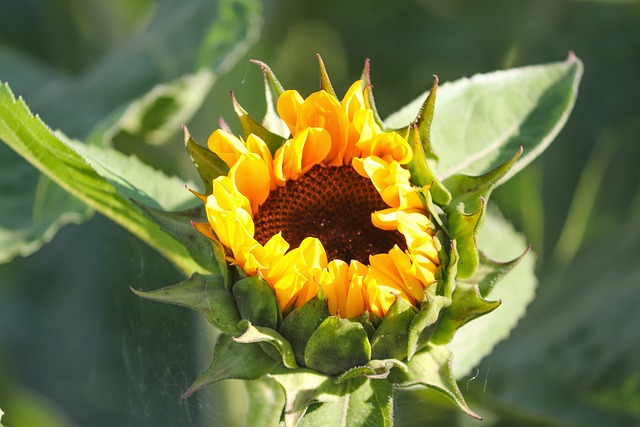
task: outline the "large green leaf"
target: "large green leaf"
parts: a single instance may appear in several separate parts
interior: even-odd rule
[[[640,289],[640,265],[637,261],[640,250],[640,222],[636,217],[620,227],[618,231],[578,256],[564,269],[558,271],[544,283],[543,292],[531,306],[527,316],[509,339],[497,347],[483,369],[489,370],[488,387],[476,385],[483,400],[509,420],[524,418],[543,420],[549,425],[556,426],[572,425],[621,427],[640,425],[640,366],[638,362],[640,343],[638,337]]]
[[[566,61],[544,65],[532,66],[480,75],[440,85],[431,130],[431,145],[439,159],[432,165],[439,179],[444,179],[457,173],[478,175],[488,172],[509,159],[523,146],[524,153],[518,163],[502,178],[502,183],[520,170],[546,149],[565,123],[573,106],[582,72],[582,63],[572,53]],[[385,125],[394,128],[405,127],[415,119],[426,95],[422,95],[386,120]]]
[[[161,143],[180,130],[179,126],[188,121],[200,106],[219,73],[227,70],[257,37],[260,30],[260,4],[255,0],[224,0],[216,3],[206,0],[193,0],[179,3],[161,0],[147,29],[136,34],[103,57],[95,66],[72,78],[10,52],[0,54],[0,71],[5,79],[28,77],[29,84],[19,86],[26,98],[33,101],[32,107],[53,124],[73,135],[85,135],[94,129],[89,138],[92,143],[108,147],[116,139],[130,151],[135,151],[129,145],[131,141]],[[23,159],[3,154],[0,182],[8,187],[0,199],[0,262],[5,262],[17,255],[26,255],[36,250],[53,237],[64,223],[85,221],[90,210],[76,198],[66,194],[67,188],[61,188],[27,166]],[[104,175],[108,175],[114,163],[109,163]],[[40,209],[44,202],[47,206],[46,213]],[[153,206],[158,202],[147,198]]]
[[[328,426],[361,427],[371,426],[382,427],[393,427],[392,385],[385,380],[365,379],[367,380],[348,380],[347,392],[341,395],[334,401],[324,403],[315,408],[312,406],[308,412],[302,419],[299,425],[301,427],[310,427],[324,425]]]
[[[129,159],[114,151],[65,142],[56,135],[38,118],[32,115],[22,100],[16,100],[6,84],[1,84],[0,89],[0,138],[12,148],[68,192],[113,220],[154,247],[186,272],[198,271],[199,267],[191,258],[183,246],[163,231],[129,202],[127,198],[134,198],[143,202],[153,200],[161,193],[178,195],[176,188],[178,182],[164,176],[134,159]],[[179,196],[175,199],[168,198],[155,202],[161,207],[179,207],[186,199]],[[83,149],[84,158],[71,146]]]
[[[0,221],[0,264],[9,261],[17,256],[26,256],[36,251],[53,237],[62,226],[69,223],[79,223],[85,221],[91,214],[91,208],[62,189],[45,176],[33,172],[33,167],[3,144],[0,144]]]
[[[509,336],[510,332],[523,316],[529,303],[533,300],[537,283],[534,271],[535,263],[534,253],[528,253],[511,271],[496,284],[490,295],[490,300],[501,300],[502,304],[490,314],[474,320],[459,329],[448,346],[453,353],[453,371],[458,379],[470,373],[483,357],[489,354],[497,343]],[[527,244],[523,236],[516,232],[510,224],[502,218],[496,210],[489,209],[482,229],[479,234],[478,246],[492,258],[504,261],[514,259],[525,251]]]

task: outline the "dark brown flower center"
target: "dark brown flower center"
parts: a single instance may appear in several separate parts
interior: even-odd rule
[[[272,192],[253,218],[255,225],[255,239],[263,245],[274,235],[281,231],[284,239],[294,248],[298,247],[305,237],[316,237],[322,242],[329,260],[340,259],[349,262],[354,259],[368,265],[369,255],[388,252],[396,244],[403,249],[407,249],[404,236],[396,231],[386,231],[376,228],[371,221],[371,212],[388,208],[369,179],[361,176],[350,166],[327,167],[317,165],[294,181],[288,181],[285,187],[280,187]]]

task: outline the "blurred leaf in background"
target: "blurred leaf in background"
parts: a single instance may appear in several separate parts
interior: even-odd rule
[[[5,0],[0,2],[0,78],[53,128],[96,145],[111,146],[186,180],[194,176],[179,136],[180,124],[188,124],[195,139],[204,142],[221,115],[236,129],[228,94],[232,88],[245,109],[258,115],[264,107],[261,71],[247,61],[250,57],[268,62],[286,87],[297,87],[305,95],[318,88],[314,54],[321,53],[339,94],[361,71],[364,58],[370,57],[377,104],[384,118],[429,88],[434,73],[444,82],[496,69],[561,60],[572,50],[585,62],[585,72],[574,114],[547,153],[493,194],[507,219],[527,236],[537,254],[538,295],[520,326],[460,383],[463,392],[473,394],[488,426],[640,426],[640,392],[637,320],[640,241],[640,151],[637,147],[640,130],[640,2],[553,0],[475,2],[471,0],[401,0],[393,2],[335,1],[307,3],[290,0],[256,1],[170,0]],[[0,406],[6,413],[3,424],[13,427],[10,408],[25,408],[43,418],[22,425],[54,426],[171,425],[234,425],[223,409],[232,404],[237,414],[247,410],[235,395],[218,395],[214,389],[180,403],[177,399],[210,358],[203,333],[188,312],[172,307],[142,303],[127,290],[131,284],[155,288],[176,281],[179,273],[157,253],[99,215],[80,227],[66,226],[37,253],[0,266]],[[0,262],[35,252],[65,223],[86,221],[92,213],[0,143]],[[467,426],[470,421],[446,410],[433,394],[406,392],[395,410],[398,425]]]

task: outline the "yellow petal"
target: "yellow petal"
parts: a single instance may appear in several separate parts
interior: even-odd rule
[[[209,149],[219,156],[229,167],[233,166],[242,154],[248,152],[242,141],[235,136],[222,130],[218,129],[211,134],[208,140],[208,145]]]
[[[279,115],[287,125],[291,133],[295,135],[298,120],[298,116],[300,108],[304,101],[301,95],[296,90],[287,90],[280,95],[277,102],[277,110]]]
[[[341,316],[348,318],[356,317],[365,312],[365,301],[363,293],[363,276],[355,275],[351,277],[348,290],[345,313],[341,313]]]
[[[408,273],[417,278],[425,284],[425,287],[432,283],[434,283],[436,280],[435,276],[439,265],[435,263],[429,258],[419,254],[416,255],[411,255],[412,260],[412,264],[410,269],[409,269]]]
[[[258,154],[262,159],[266,165],[270,173],[270,190],[274,191],[277,187],[273,169],[273,158],[271,153],[266,143],[257,135],[251,134],[247,139],[246,144],[247,150],[252,153]]]
[[[326,297],[330,314],[334,315],[339,312],[346,313],[346,305],[349,267],[344,261],[337,259],[329,262],[327,269],[322,271],[318,278],[319,283],[322,287]]]
[[[390,292],[388,288],[380,286],[380,285],[374,278],[370,277],[365,278],[365,292],[367,304],[371,312],[381,318],[385,316],[387,312],[395,300],[396,296]]]
[[[339,166],[343,164],[344,154],[347,148],[349,125],[349,121],[345,112],[336,98],[323,91],[319,91],[312,94],[304,101],[299,111],[298,121],[296,125],[296,132],[299,132],[309,127],[323,128],[328,132],[331,138],[331,149],[323,162],[329,166]]]
[[[403,279],[403,275],[399,272],[393,257],[388,253],[374,255],[370,257],[370,274],[375,279],[379,286],[383,286],[388,289],[393,293],[400,296],[415,305],[416,300],[422,300],[422,290],[418,291],[418,298],[415,298],[412,293],[408,292],[407,287]],[[412,281],[409,285],[414,288],[415,283]],[[409,259],[406,263],[410,264]],[[409,264],[404,267],[409,267]],[[399,257],[395,254],[397,259]]]
[[[341,103],[343,107],[347,114],[349,121],[352,121],[355,114],[359,111],[364,109],[365,105],[363,89],[363,80],[358,80],[352,84],[346,93]]]
[[[237,190],[249,200],[251,209],[250,214],[257,212],[258,206],[265,202],[268,197],[270,192],[271,178],[269,170],[263,160],[259,155],[252,153],[247,153],[242,155],[229,171],[229,177],[231,177]]]
[[[277,150],[273,164],[274,173],[275,179],[278,185],[284,185],[287,180],[296,180],[299,176],[324,160],[328,153],[331,147],[331,141],[329,133],[325,130],[320,128],[306,128],[291,139],[287,141]]]

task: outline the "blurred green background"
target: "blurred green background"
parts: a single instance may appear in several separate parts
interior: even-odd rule
[[[259,117],[264,111],[262,74],[248,59],[267,61],[285,87],[298,89],[305,95],[318,88],[316,53],[321,53],[338,94],[360,75],[365,57],[371,59],[377,106],[384,118],[430,87],[434,73],[444,82],[498,69],[563,60],[571,50],[584,61],[585,71],[575,108],[564,130],[542,157],[494,193],[493,199],[534,247],[540,284],[537,299],[514,332],[459,386],[475,410],[485,416],[484,426],[640,426],[640,87],[640,3],[635,1],[503,0],[429,0],[300,2],[292,0],[243,1],[220,8],[214,0],[0,0],[0,78],[52,127],[81,140],[114,122],[102,121],[159,84],[208,65],[215,70],[216,82],[193,117],[185,121],[195,139],[203,144],[222,116],[236,129],[228,91],[233,90],[244,108]],[[33,255],[39,244],[0,266],[0,407],[5,411],[4,426],[14,427],[231,425],[235,410],[245,403],[216,387],[181,402],[179,396],[210,361],[209,333],[188,310],[139,300],[128,287],[151,289],[177,282],[179,275],[160,255],[99,214],[82,225],[68,225]],[[24,209],[24,222],[49,225],[48,200],[33,200],[47,183],[2,143],[0,147],[0,214]],[[188,180],[195,176],[183,151],[179,123],[152,138],[143,130],[117,129],[108,136],[116,147]],[[474,424],[428,392],[405,393],[395,407],[397,426],[465,426]],[[220,23],[235,21],[239,13],[252,25],[252,31],[235,35]],[[171,99],[155,103],[153,118],[171,114]],[[64,222],[80,222],[91,215],[79,204]],[[223,47],[241,37],[246,41],[233,51]],[[2,231],[16,226],[0,222]]]

